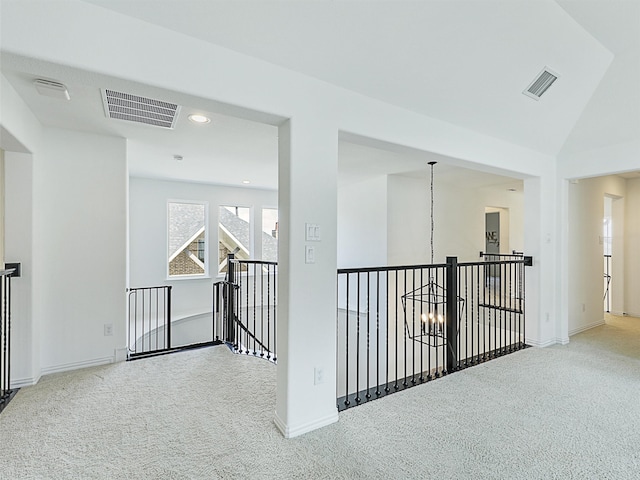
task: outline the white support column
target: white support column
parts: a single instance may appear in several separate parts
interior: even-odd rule
[[[305,118],[295,117],[279,128],[279,237],[277,366],[277,393],[275,422],[285,437],[294,437],[337,421],[336,392],[336,360],[337,176],[338,137],[336,128],[317,114]],[[306,233],[306,224],[316,225],[318,238],[310,238]]]
[[[560,240],[558,264],[558,336],[561,343],[565,344],[569,342],[569,280],[569,251],[570,247],[569,242],[569,180],[562,178],[558,178],[558,189],[559,193],[558,198],[559,212],[557,221]]]
[[[527,268],[526,275],[526,340],[529,344],[542,347],[560,343],[567,343],[569,339],[564,339],[559,336],[561,331],[558,327],[561,310],[556,304],[559,286],[560,270],[557,260],[557,251],[560,241],[557,231],[558,206],[556,200],[557,196],[554,169],[550,168],[548,173],[542,176],[525,180],[525,253],[533,257],[534,265]]]

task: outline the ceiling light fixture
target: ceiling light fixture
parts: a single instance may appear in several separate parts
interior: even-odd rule
[[[53,81],[42,79],[36,79],[34,82],[35,87],[41,95],[47,96],[64,100],[71,100],[67,89],[65,85],[61,83]]]
[[[242,183],[245,184],[249,184],[251,183],[250,180],[242,180]]]
[[[433,347],[443,347],[447,346],[446,327],[448,321],[458,321],[458,326],[464,309],[464,299],[458,296],[457,300],[458,306],[458,319],[446,319],[447,293],[445,288],[437,283],[437,280],[442,280],[443,276],[436,268],[432,270],[434,260],[434,165],[438,162],[432,161],[427,163],[430,167],[430,242],[431,264],[428,271],[430,274],[435,273],[435,278],[431,277],[428,283],[409,292],[404,294],[401,298],[407,332],[408,336],[414,341]]]
[[[193,123],[202,124],[206,124],[210,122],[212,120],[206,116],[199,114],[192,114],[188,116],[189,120],[193,122]]]
[[[174,156],[173,154],[173,159],[177,161],[181,161],[183,160],[183,156],[181,155],[175,154]]]

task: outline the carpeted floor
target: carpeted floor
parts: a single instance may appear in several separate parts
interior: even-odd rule
[[[640,479],[640,319],[613,318],[605,325],[572,337],[570,345],[539,349],[528,349],[341,413],[339,423],[291,440],[283,440],[273,423],[275,392],[275,367],[270,363],[232,354],[226,348],[217,347],[47,376],[34,387],[23,388],[0,416],[0,479],[13,479],[439,479]]]

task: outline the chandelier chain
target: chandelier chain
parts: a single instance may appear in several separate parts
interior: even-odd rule
[[[433,173],[433,169],[435,162],[429,162],[431,168],[430,175],[430,237],[431,261],[432,265],[434,262],[434,190]]]

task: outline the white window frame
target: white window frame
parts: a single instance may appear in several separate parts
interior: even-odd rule
[[[224,207],[230,207],[245,208],[249,209],[249,239],[248,254],[251,259],[255,254],[255,210],[254,205],[249,205],[233,202],[219,203],[216,215],[216,236],[217,240],[216,245],[216,267],[217,276],[221,278],[225,277],[225,272],[220,272],[219,267],[220,267],[219,256],[220,230],[220,209]]]
[[[180,280],[207,279],[211,279],[210,273],[209,236],[210,238],[209,225],[209,202],[197,200],[173,199],[168,199],[166,207],[166,222],[165,226],[166,238],[165,259],[166,275],[166,279],[171,281]],[[170,208],[170,204],[181,204],[200,205],[204,206],[204,238],[205,242],[204,251],[204,273],[200,274],[186,275],[170,275],[169,259],[170,237],[169,226]]]
[[[278,227],[280,222],[279,215],[279,210],[278,206],[270,206],[262,205],[260,208],[260,236],[264,231],[264,227],[263,223],[264,219],[263,210],[276,210],[278,217]],[[264,260],[264,254],[262,242],[262,237],[260,237],[260,245],[261,259]],[[277,237],[278,243],[279,247],[279,237]],[[278,231],[279,234],[279,228]],[[277,257],[276,260],[277,262]]]

